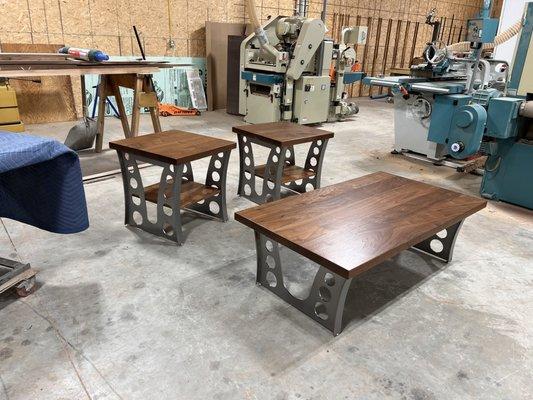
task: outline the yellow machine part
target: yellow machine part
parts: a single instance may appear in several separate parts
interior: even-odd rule
[[[15,91],[5,83],[0,83],[0,130],[4,130],[16,132],[24,132],[24,124],[20,120],[20,116]]]

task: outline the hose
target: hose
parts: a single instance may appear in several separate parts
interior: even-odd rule
[[[527,101],[523,102],[520,108],[519,114],[523,117],[529,118],[533,118],[533,101]]]
[[[254,0],[247,0],[247,6],[249,14],[253,29],[261,47],[265,50],[270,54],[277,57],[278,51],[270,44],[265,32],[260,23],[257,13],[257,11]]]
[[[496,36],[493,43],[484,43],[482,49],[491,49],[507,41],[519,33],[521,29],[523,24],[522,19],[520,19],[503,32]],[[449,50],[457,52],[465,52],[470,50],[470,42],[464,41],[447,46]]]

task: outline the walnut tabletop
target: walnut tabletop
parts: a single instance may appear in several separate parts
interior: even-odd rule
[[[171,164],[182,164],[202,158],[215,153],[230,150],[236,148],[236,143],[229,141],[208,136],[177,130],[171,130],[158,133],[149,134],[110,142],[110,148],[120,151],[134,154],[166,163]]]
[[[379,172],[302,194],[237,212],[234,216],[236,220],[318,263],[344,278],[350,279],[402,251],[417,244],[486,207],[486,201],[476,198],[383,172]]]
[[[333,138],[334,133],[329,131],[289,122],[276,122],[272,123],[266,123],[250,125],[245,125],[233,127],[233,132],[256,138],[279,146],[289,146],[302,143],[310,142],[316,140]]]

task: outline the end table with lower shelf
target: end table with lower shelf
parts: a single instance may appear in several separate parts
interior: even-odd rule
[[[237,146],[234,142],[188,132],[174,130],[150,134],[111,142],[109,147],[117,151],[121,167],[125,199],[125,224],[136,227],[151,233],[174,241],[180,244],[184,243],[180,209],[186,209],[224,221],[228,220],[226,202],[226,180],[229,157],[232,149]],[[139,161],[162,167],[160,183],[144,186],[139,170]],[[206,157],[210,157],[205,183],[195,182],[191,162]],[[157,214],[155,223],[148,219],[147,202],[156,203]]]
[[[334,136],[333,132],[288,122],[276,122],[251,125],[246,125],[233,127],[233,132],[237,133],[239,146],[240,170],[238,191],[239,195],[259,204],[280,199],[282,186],[294,193],[303,193],[320,187],[322,165],[328,140]],[[294,145],[311,142],[304,167],[297,166],[295,160]],[[270,152],[266,164],[257,165],[253,153],[252,143],[269,148]],[[256,177],[263,178],[262,189],[258,190],[256,183]]]

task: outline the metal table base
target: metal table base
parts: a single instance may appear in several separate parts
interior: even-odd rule
[[[207,217],[224,221],[228,220],[226,201],[226,179],[230,150],[212,155],[210,161],[204,184],[194,182],[193,171],[191,163],[173,165],[117,150],[122,173],[125,201],[125,224],[136,227],[153,234],[176,242],[181,245],[185,240],[182,227],[181,209],[193,211]],[[163,167],[159,183],[148,187],[144,186],[139,170],[139,163],[147,163]],[[157,213],[155,221],[149,221],[147,207],[147,201],[151,202],[156,204]],[[187,188],[187,197],[184,196],[184,188]]]
[[[238,133],[238,139],[240,163],[240,170],[238,190],[239,195],[259,204],[280,199],[282,186],[294,193],[301,193],[320,188],[322,166],[328,139],[317,140],[312,142],[309,149],[304,167],[301,171],[301,176],[286,182],[284,178],[284,169],[295,165],[294,146],[277,146],[267,142]],[[262,176],[258,176],[258,171],[254,157],[252,144],[256,144],[270,149],[269,155]],[[257,188],[256,177],[264,179],[259,192]]]
[[[321,265],[314,278],[308,297],[304,299],[299,299],[291,294],[284,283],[284,278],[279,249],[280,244],[255,230],[255,238],[257,254],[257,273],[256,282],[328,329],[336,336],[340,334],[342,330],[343,315],[346,297],[353,278],[347,279],[336,274]],[[448,228],[412,247],[417,250],[443,261],[447,262],[451,261],[457,236],[463,221]]]

